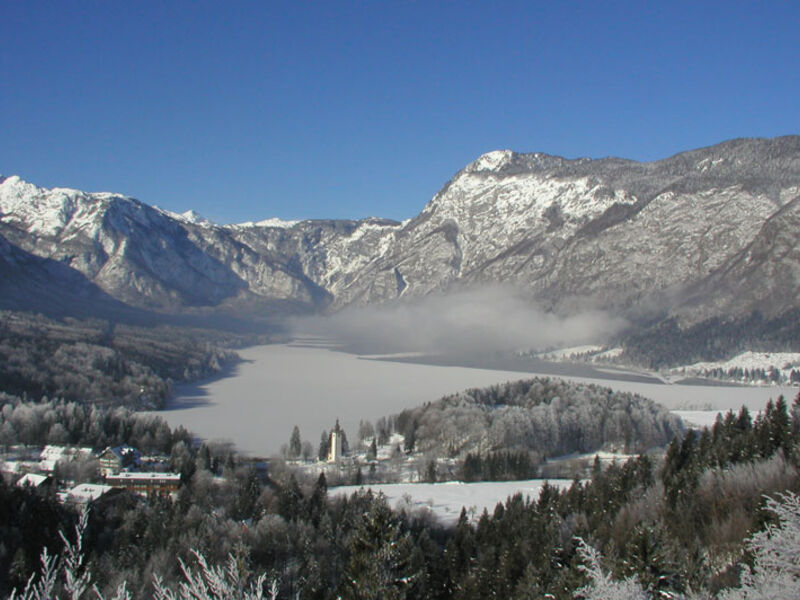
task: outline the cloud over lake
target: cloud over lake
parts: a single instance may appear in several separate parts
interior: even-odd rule
[[[625,325],[625,320],[600,311],[589,310],[567,315],[558,315],[544,311],[510,286],[486,286],[387,304],[347,308],[330,316],[299,319],[292,324],[297,332],[333,338],[362,353],[375,353],[416,351],[457,355],[483,354],[525,349],[602,342]]]

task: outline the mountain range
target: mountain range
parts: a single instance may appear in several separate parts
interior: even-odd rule
[[[221,313],[253,316],[337,310],[350,305],[385,303],[496,282],[512,285],[546,310],[567,313],[589,307],[622,315],[633,322],[673,317],[686,326],[722,315],[737,317],[757,312],[774,319],[800,305],[800,135],[769,139],[739,139],[645,163],[616,158],[570,159],[538,153],[522,154],[506,150],[486,153],[454,175],[414,218],[401,222],[383,219],[278,221],[217,225],[192,212],[175,214],[121,195],[39,187],[16,176],[0,177],[0,307],[68,312],[94,306],[172,313]]]

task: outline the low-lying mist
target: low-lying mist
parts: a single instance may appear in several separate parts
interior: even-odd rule
[[[390,304],[350,307],[332,315],[297,319],[292,324],[295,333],[330,338],[346,345],[350,350],[364,354],[411,352],[465,356],[508,352],[523,349],[541,349],[603,342],[626,325],[625,320],[601,311],[585,311],[565,316],[546,312],[512,288],[504,286],[488,286],[419,298]]]

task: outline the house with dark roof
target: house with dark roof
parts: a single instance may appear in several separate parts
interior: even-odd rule
[[[99,456],[100,467],[101,473],[105,476],[118,474],[123,470],[135,468],[139,466],[141,459],[141,453],[134,447],[127,445],[106,448]]]

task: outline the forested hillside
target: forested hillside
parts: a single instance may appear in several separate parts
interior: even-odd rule
[[[157,327],[140,327],[101,320],[53,319],[29,313],[0,311],[0,391],[36,399],[47,396],[92,403],[148,408],[162,408],[171,392],[172,382],[186,381],[208,376],[220,371],[224,365],[236,361],[236,353],[225,348],[240,343],[241,336],[218,331],[163,326]]]
[[[595,451],[605,446],[629,452],[640,452],[664,445],[684,430],[680,420],[663,407],[641,396],[594,385],[579,384],[558,379],[537,378],[506,383],[482,389],[470,389],[401,413],[391,420],[395,429],[406,436],[406,449],[438,456],[463,457],[469,454],[482,455],[499,451],[525,451],[534,453],[542,458],[576,452],[582,453]]]
[[[681,327],[676,319],[672,318],[635,332],[630,332],[621,342],[625,352],[618,358],[620,362],[655,369],[669,368],[704,361],[714,361],[726,359],[745,351],[788,352],[800,352],[800,309],[791,309],[778,317],[768,318],[757,312],[738,318],[715,317],[687,327]]]
[[[83,545],[88,570],[105,594],[124,582],[134,598],[153,598],[153,574],[161,575],[162,586],[174,588],[183,577],[176,557],[194,566],[193,547],[205,555],[211,566],[224,564],[231,555],[241,575],[242,591],[255,582],[265,594],[271,581],[278,598],[414,598],[437,599],[534,598],[573,599],[575,591],[588,583],[581,538],[599,550],[604,558],[595,566],[618,579],[636,579],[637,598],[713,597],[720,589],[735,588],[727,598],[744,598],[736,589],[745,565],[752,565],[753,555],[745,550],[744,539],[774,521],[776,513],[764,510],[766,496],[800,490],[800,396],[791,407],[781,397],[753,421],[746,410],[719,419],[712,429],[675,438],[662,461],[645,456],[603,469],[598,462],[589,480],[576,482],[566,491],[547,486],[538,499],[515,496],[472,521],[465,510],[454,529],[440,528],[427,513],[392,512],[382,497],[363,492],[346,499],[329,500],[324,475],[315,481],[300,480],[276,463],[267,478],[256,466],[231,455],[220,462],[213,448],[190,449],[182,458],[184,483],[175,499],[141,497],[125,492],[93,504]],[[0,484],[0,594],[21,586],[38,568],[37,555],[45,545],[55,553],[64,546],[57,533],[64,528],[69,540],[76,515],[47,494]],[[775,563],[776,581],[797,582],[792,563]],[[789,530],[785,558],[797,557],[800,546]],[[109,426],[121,426],[119,409],[109,414]],[[48,597],[60,597],[62,581]],[[602,598],[589,589],[587,597]]]

